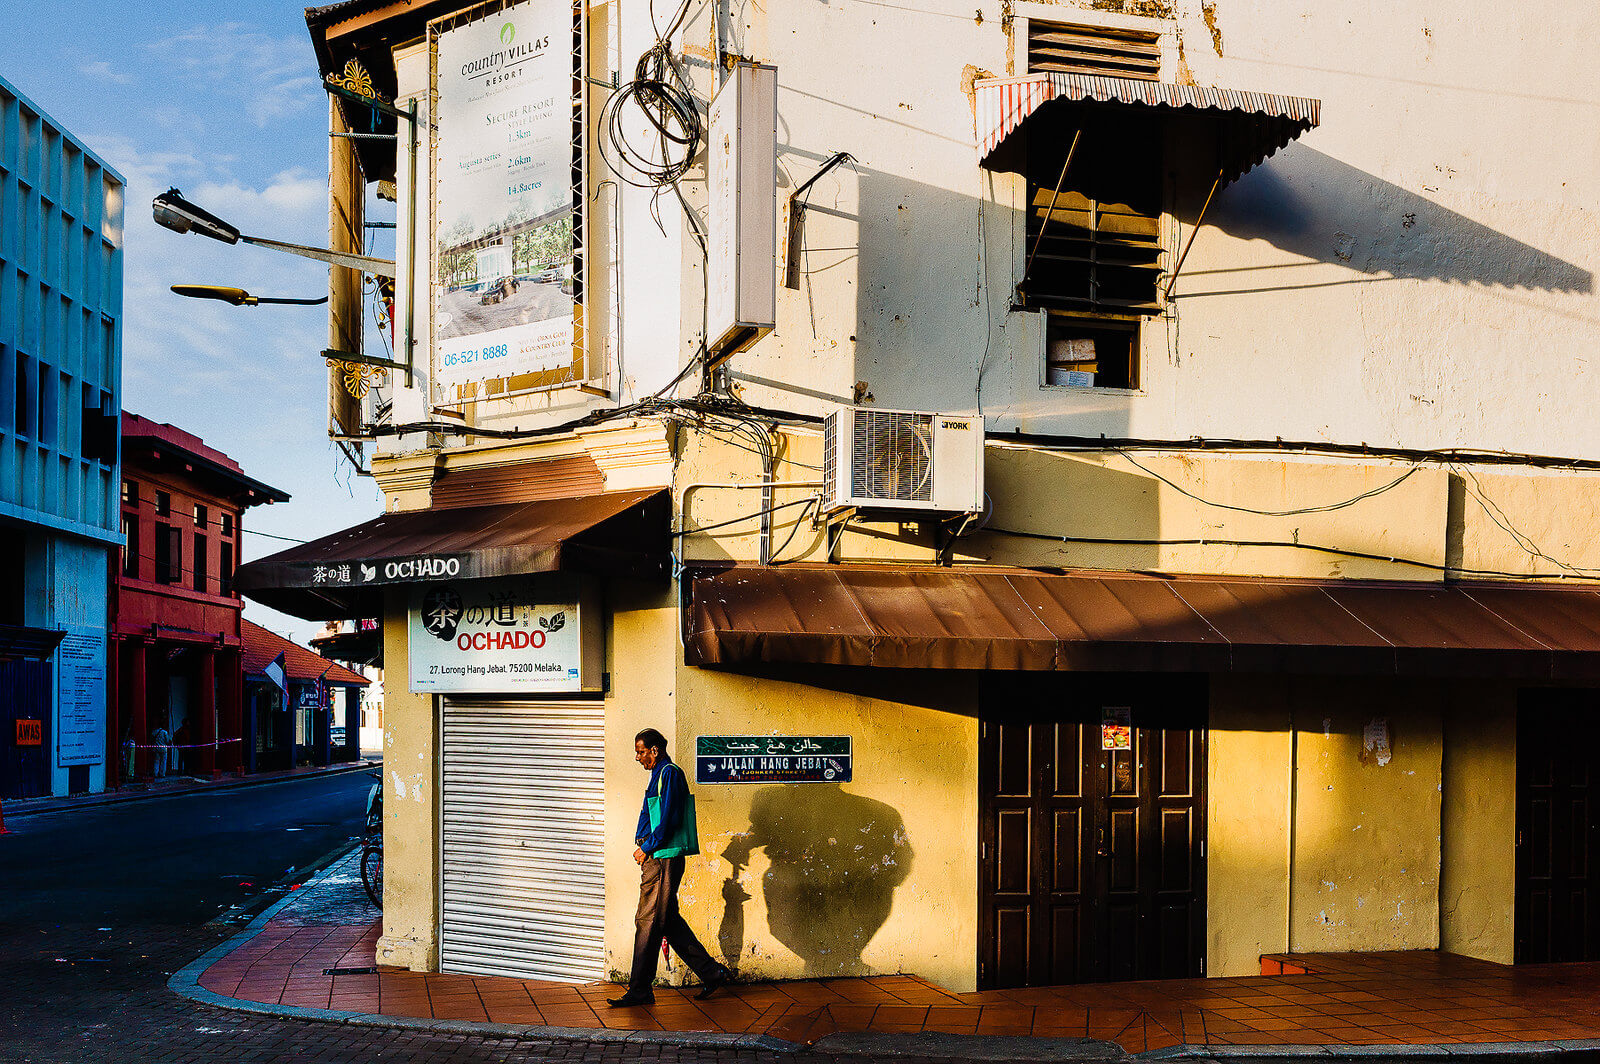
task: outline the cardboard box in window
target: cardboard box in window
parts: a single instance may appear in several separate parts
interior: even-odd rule
[[[1095,340],[1091,338],[1051,339],[1047,353],[1046,384],[1052,386],[1093,387],[1097,368],[1097,353]]]

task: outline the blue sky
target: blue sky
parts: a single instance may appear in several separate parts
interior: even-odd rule
[[[319,83],[301,4],[278,1],[221,5],[181,2],[30,3],[0,0],[0,73],[128,178],[123,393],[124,409],[189,430],[239,461],[249,475],[290,492],[291,502],[252,509],[245,519],[247,529],[298,539],[311,539],[378,514],[382,501],[371,479],[356,476],[326,435],[325,307],[236,307],[175,296],[167,286],[184,282],[234,285],[260,295],[316,297],[326,293],[325,266],[252,246],[232,246],[160,229],[151,220],[149,200],[170,185],[249,234],[326,246],[327,98]],[[301,641],[318,627],[247,602],[246,616]],[[260,558],[290,544],[247,533],[243,558]],[[392,243],[374,249],[387,257]]]

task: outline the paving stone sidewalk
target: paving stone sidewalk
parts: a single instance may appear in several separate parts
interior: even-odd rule
[[[258,933],[195,974],[200,988],[225,998],[330,1018],[485,1025],[603,1039],[628,1038],[778,1047],[811,1045],[820,1050],[888,1050],[896,1041],[871,1036],[967,1035],[1026,1049],[1016,1038],[1048,1039],[1053,1051],[1082,1057],[1191,1050],[1208,1056],[1301,1055],[1313,1047],[1331,1055],[1370,1055],[1375,1047],[1394,1047],[1393,1055],[1593,1052],[1600,1049],[1600,965],[1503,966],[1438,952],[1314,955],[1263,959],[1270,974],[1252,978],[1134,982],[960,994],[910,975],[738,985],[703,1003],[688,990],[658,988],[654,1007],[610,1010],[603,1001],[620,990],[612,984],[578,985],[498,977],[419,973],[372,966],[379,916],[361,892],[353,853],[259,928]]]

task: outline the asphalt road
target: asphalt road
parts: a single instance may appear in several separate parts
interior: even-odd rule
[[[516,291],[497,303],[485,305],[480,303],[479,293],[464,290],[448,293],[443,297],[441,310],[451,318],[439,326],[439,339],[445,339],[559,317],[571,317],[573,297],[562,293],[559,283],[520,282]]]
[[[255,903],[273,885],[318,860],[360,833],[367,791],[374,781],[364,772],[347,772],[278,783],[7,818],[13,833],[0,838],[0,926],[57,923],[202,925],[239,906]]]

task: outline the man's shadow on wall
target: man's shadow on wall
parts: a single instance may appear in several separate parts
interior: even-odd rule
[[[760,884],[770,931],[776,939],[803,959],[807,978],[865,974],[862,952],[889,916],[895,890],[908,876],[913,854],[901,815],[888,804],[845,792],[838,784],[773,785],[757,793],[752,804],[749,829],[735,837],[722,856],[732,865],[723,886],[724,913],[719,932],[719,947],[728,966],[738,968],[745,942],[744,903],[751,897],[737,880],[755,848],[764,848],[770,865]]]

